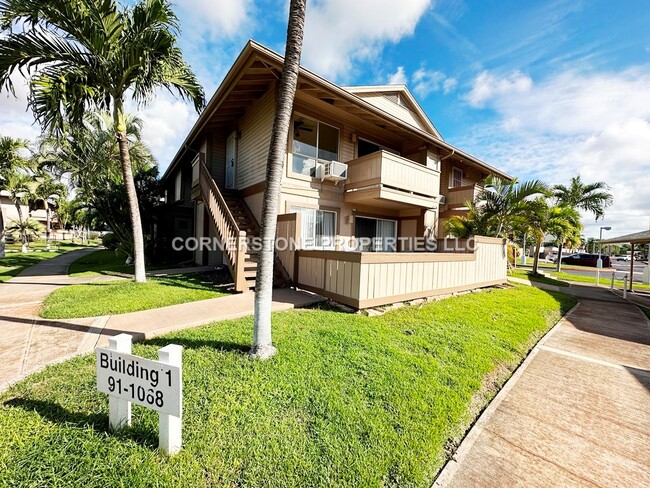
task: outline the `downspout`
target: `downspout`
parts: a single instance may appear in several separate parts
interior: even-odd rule
[[[452,148],[452,152],[446,156],[445,156],[440,159],[440,163],[446,159],[447,159],[455,154],[455,148]]]

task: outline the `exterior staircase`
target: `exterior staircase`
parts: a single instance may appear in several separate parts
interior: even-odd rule
[[[224,250],[230,271],[233,278],[236,292],[244,292],[254,288],[256,279],[259,253],[249,249],[247,243],[260,235],[259,225],[244,200],[236,190],[219,189],[200,156],[193,162],[193,189],[192,193],[204,201],[212,222],[221,241],[229,243]],[[274,262],[274,286],[287,286],[290,280],[279,259],[276,254]]]

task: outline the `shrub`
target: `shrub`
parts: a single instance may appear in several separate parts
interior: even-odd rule
[[[117,249],[120,243],[119,240],[116,235],[112,233],[108,233],[103,236],[102,237],[102,245],[108,249],[113,249],[113,250]]]

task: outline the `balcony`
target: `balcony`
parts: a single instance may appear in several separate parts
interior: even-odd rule
[[[463,187],[450,188],[443,192],[445,195],[447,209],[451,210],[452,209],[466,208],[465,202],[470,201],[474,203],[478,194],[482,188],[477,184],[471,184],[473,185],[461,186]]]
[[[383,150],[348,162],[348,176],[345,187],[345,202],[361,204],[372,206],[397,209],[413,207],[435,208],[438,204],[440,172]]]

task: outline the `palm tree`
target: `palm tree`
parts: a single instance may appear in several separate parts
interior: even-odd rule
[[[6,185],[9,174],[18,168],[27,166],[27,161],[20,152],[28,148],[28,141],[6,137],[0,137],[0,190],[3,190]],[[0,206],[0,258],[5,258],[5,252],[6,242],[5,233],[5,224],[1,204]]]
[[[39,167],[60,176],[64,174],[69,175],[76,194],[76,207],[88,208],[99,214],[118,238],[131,262],[135,254],[128,209],[124,212],[122,202],[124,201],[121,169],[119,163],[119,146],[114,136],[115,132],[111,115],[106,112],[86,114],[83,126],[75,126],[65,125],[61,137],[45,137],[40,140],[38,157]],[[139,208],[143,201],[149,201],[154,193],[143,187],[142,181],[155,179],[157,168],[155,160],[149,149],[141,140],[141,134],[143,123],[140,118],[127,114],[125,118],[127,136],[129,140],[129,151],[135,183],[138,192]],[[147,214],[143,212],[143,221],[147,222]]]
[[[282,172],[285,160],[289,127],[297,84],[304,31],[304,24],[306,9],[306,0],[291,0],[283,70],[280,79],[266,171],[266,182],[261,223],[261,235],[262,247],[259,258],[256,280],[253,345],[250,354],[260,359],[271,358],[277,352],[272,344],[271,323],[271,313],[274,255],[274,242],[276,235],[277,218]]]
[[[487,236],[493,234],[490,216],[482,211],[482,206],[476,204],[472,202],[465,202],[465,206],[469,209],[465,215],[456,215],[449,218],[445,223],[445,235],[451,235],[460,239],[467,239],[472,236],[481,235]]]
[[[5,190],[9,192],[9,197],[14,204],[18,215],[18,223],[21,229],[25,221],[23,214],[22,208],[24,204],[30,200],[31,194],[31,190],[30,188],[33,182],[33,178],[24,173],[17,172],[9,173],[5,186]],[[26,252],[28,240],[27,234],[21,231],[22,252]]]
[[[541,197],[532,201],[525,214],[525,219],[528,226],[528,234],[534,236],[535,248],[533,267],[532,274],[538,274],[539,254],[543,240],[545,235],[553,235],[565,241],[569,239],[572,241],[579,238],[582,227],[579,213],[573,208],[565,206],[553,206],[549,205],[546,199]]]
[[[486,217],[493,221],[494,231],[493,237],[508,237],[518,216],[525,212],[530,202],[530,197],[537,195],[547,195],[549,190],[546,184],[538,180],[533,180],[520,183],[516,178],[511,181],[507,181],[495,175],[489,175],[484,182],[484,188],[477,194],[477,201]]]
[[[40,236],[42,229],[42,225],[37,220],[30,218],[23,220],[15,220],[10,222],[6,229],[9,234],[14,233],[19,233],[23,242],[23,246],[22,253],[26,252],[25,242],[29,240],[30,236],[36,238]]]
[[[597,221],[604,216],[604,210],[614,202],[608,186],[605,182],[598,182],[587,184],[583,183],[579,175],[571,178],[569,186],[561,185],[554,185],[553,190],[553,194],[558,205],[570,206],[593,214]],[[558,257],[556,270],[561,272],[561,259],[563,242],[560,242],[558,246]]]
[[[52,176],[47,173],[42,173],[37,179],[37,185],[33,192],[34,202],[36,206],[40,201],[44,204],[46,215],[46,225],[45,229],[46,241],[46,250],[50,251],[51,221],[51,205],[56,205],[59,200],[67,196],[67,187],[62,183],[55,180]]]
[[[176,91],[181,98],[193,101],[198,112],[205,104],[203,90],[177,47],[178,21],[167,0],[141,0],[131,7],[122,7],[114,0],[3,0],[0,4],[0,28],[7,30],[17,27],[23,29],[0,38],[0,88],[12,87],[10,76],[15,72],[31,71],[29,104],[37,120],[44,129],[58,134],[67,119],[72,125],[81,124],[88,109],[108,110],[112,113],[115,135],[118,141],[122,175],[127,192],[135,251],[135,282],[145,282],[144,241],[136,190],[132,170],[124,107],[127,94],[140,106],[151,99],[158,87]]]

